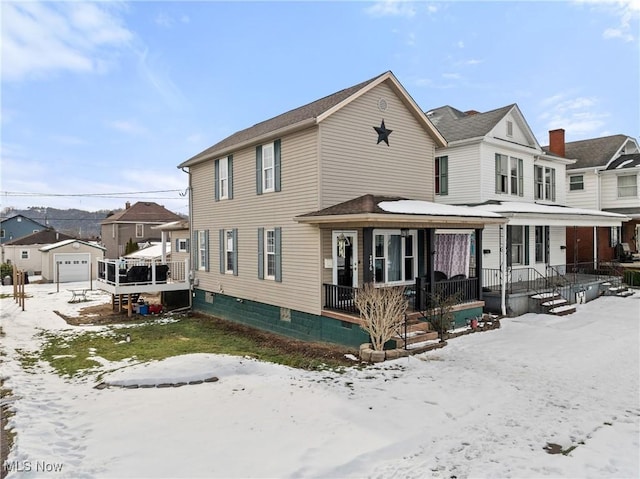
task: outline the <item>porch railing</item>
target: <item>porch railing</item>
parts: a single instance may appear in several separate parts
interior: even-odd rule
[[[116,286],[127,285],[146,285],[170,283],[183,283],[188,281],[188,260],[180,261],[169,261],[162,263],[151,260],[122,260],[100,259],[97,261],[98,271],[98,280],[105,283]]]

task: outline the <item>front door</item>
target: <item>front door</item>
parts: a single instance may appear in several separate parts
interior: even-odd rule
[[[333,284],[342,286],[357,287],[358,283],[357,258],[358,258],[357,247],[357,231],[335,230],[332,232],[333,270]]]

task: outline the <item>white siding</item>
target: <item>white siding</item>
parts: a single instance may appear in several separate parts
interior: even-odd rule
[[[569,170],[566,175],[566,184],[565,188],[566,192],[566,205],[577,208],[598,209],[598,177],[592,172],[587,172],[573,173]],[[584,189],[571,191],[569,189],[569,177],[575,175],[583,175]]]
[[[436,150],[436,156],[448,156],[448,195],[435,195],[435,201],[439,203],[452,204],[461,204],[478,202],[480,197],[480,188],[483,183],[490,180],[493,181],[493,171],[489,172],[481,168],[480,153],[480,145],[477,143],[469,145],[465,145],[454,148],[444,148]]]
[[[618,197],[618,188],[617,177],[620,175],[624,175],[633,174],[634,172],[630,171],[624,172],[615,170],[617,171],[609,171],[601,173],[601,205],[602,209],[615,208],[636,207],[640,207],[640,197],[637,193],[635,197]],[[640,190],[640,178],[636,172],[636,182],[639,192]]]
[[[488,249],[492,252],[488,254],[483,254],[483,268],[494,269],[500,269],[500,226],[488,226],[483,229],[482,240],[483,240],[482,249],[484,250]],[[506,226],[502,233],[506,235]]]

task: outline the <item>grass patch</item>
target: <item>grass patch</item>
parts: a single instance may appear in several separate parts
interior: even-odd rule
[[[214,318],[194,316],[182,318],[173,322],[160,321],[108,326],[102,332],[84,332],[76,334],[57,335],[48,333],[44,336],[45,344],[39,357],[49,362],[59,375],[72,376],[89,373],[97,364],[90,358],[94,355],[110,361],[120,361],[131,357],[139,361],[158,360],[173,356],[196,353],[210,353],[243,356],[304,369],[340,368],[354,364],[343,356],[351,351],[343,348],[292,340]],[[124,341],[127,334],[132,338],[130,342]]]

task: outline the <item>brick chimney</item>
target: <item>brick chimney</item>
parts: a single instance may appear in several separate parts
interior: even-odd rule
[[[480,112],[476,110],[469,110],[464,112],[464,114],[467,116],[471,116],[479,114]]]
[[[557,129],[555,130],[549,130],[549,152],[553,153],[562,157],[565,157],[565,129]]]
[[[132,206],[131,205],[129,201],[128,200],[125,204],[125,208],[128,209]]]

